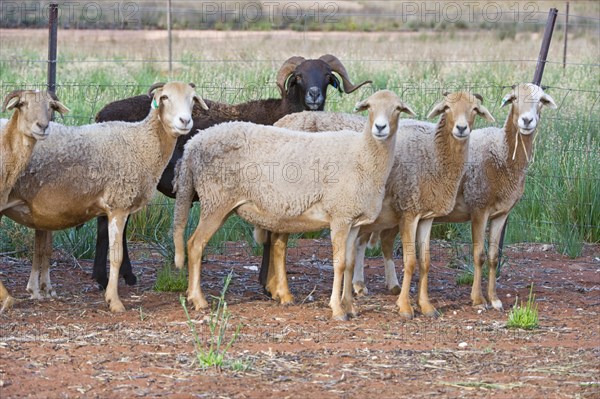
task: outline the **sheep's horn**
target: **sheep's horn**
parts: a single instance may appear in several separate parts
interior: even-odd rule
[[[277,85],[281,93],[282,97],[284,96],[286,92],[285,87],[285,83],[288,78],[294,71],[298,65],[305,61],[305,58],[298,56],[294,56],[285,61],[278,73],[277,78]]]
[[[477,93],[473,93],[474,98],[475,97],[483,103],[484,100],[482,95]]]
[[[2,112],[5,112],[7,107],[10,100],[16,97],[20,97],[24,91],[25,90],[14,90],[8,94],[3,103],[2,110]]]
[[[366,84],[372,83],[372,81],[370,80],[365,81],[357,85],[352,84],[345,68],[341,62],[338,58],[330,54],[327,54],[320,57],[319,59],[327,63],[331,67],[333,71],[337,73],[341,76],[343,83],[343,88],[345,93],[349,94]]]
[[[157,89],[162,87],[167,83],[161,82],[159,82],[154,84],[149,88],[148,93],[148,97],[153,97],[153,92]]]

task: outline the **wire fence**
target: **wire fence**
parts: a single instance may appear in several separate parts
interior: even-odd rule
[[[574,256],[584,256],[582,263],[597,264],[598,247],[585,245],[600,242],[600,205],[599,88],[600,64],[593,55],[565,62],[572,80],[552,79],[547,88],[559,106],[557,110],[544,112],[534,162],[528,169],[525,194],[513,212],[509,224],[508,240],[512,243],[554,243],[557,251]],[[306,42],[317,25],[332,34],[354,27],[353,31],[386,30],[401,32],[446,32],[498,31],[497,40],[513,40],[521,32],[537,32],[542,31],[546,13],[535,2],[510,4],[498,3],[500,17],[492,17],[491,2],[481,2],[481,10],[469,20],[466,16],[456,19],[443,1],[427,10],[420,3],[398,2],[399,9],[350,11],[327,8],[327,2],[280,2],[280,13],[265,14],[266,2],[173,2],[173,26],[180,28],[252,29],[268,22],[270,30],[294,29],[285,37]],[[288,55],[231,59],[224,57],[205,58],[184,53],[172,60],[159,57],[133,56],[91,59],[85,54],[72,51],[57,61],[59,72],[57,91],[61,97],[79,101],[73,113],[63,118],[66,124],[92,123],[97,112],[108,102],[145,92],[151,82],[135,80],[117,82],[66,81],[60,72],[61,68],[101,68],[112,66],[125,69],[177,63],[192,69],[207,66],[227,66],[229,72],[238,68],[268,70],[284,62]],[[143,28],[160,29],[164,27],[165,9],[160,2],[134,3],[62,3],[60,23],[62,29]],[[349,54],[343,58],[344,64],[388,71],[395,67],[410,68],[437,68],[481,66],[499,74],[513,67],[535,70],[536,57],[486,58],[474,55],[457,59],[456,52],[438,53],[439,59],[431,60],[414,53],[399,51],[385,57],[373,53],[366,56]],[[374,87],[361,89],[361,95],[377,88],[388,88],[422,106],[421,117],[431,107],[445,90],[466,89],[479,92],[490,101],[488,107],[493,114],[501,113],[500,100],[515,82],[498,79],[450,80],[437,76],[424,82],[418,78],[407,81],[376,79]],[[170,219],[174,202],[159,196],[130,225],[131,239],[149,242],[170,257]],[[211,100],[232,103],[280,96],[272,74],[267,81],[196,81],[197,90]],[[0,86],[2,94],[21,88],[46,88],[41,79],[16,78],[8,71],[38,68],[47,61],[37,52],[28,54],[0,49],[0,64],[3,70]],[[213,241],[210,252],[216,256],[230,250],[250,256],[259,254],[259,248],[252,240],[251,227],[237,219],[223,226],[221,235]],[[432,259],[446,259],[450,250],[455,258],[468,258],[470,251],[470,233],[468,224],[434,227],[434,238],[444,240],[432,247]],[[43,26],[44,2],[2,2],[1,28]],[[327,258],[330,250],[326,232],[308,235],[295,235],[292,241],[304,240],[295,255],[319,259]],[[83,257],[92,257],[94,229],[90,226],[78,233],[64,233],[60,242]],[[572,37],[596,37],[600,31],[600,19],[593,15],[570,15],[569,27]],[[18,229],[4,227],[0,253],[16,253],[29,246]],[[345,110],[350,100],[330,95],[327,101],[330,109]],[[547,62],[550,74],[559,75],[563,61],[552,59]],[[291,4],[297,4],[303,12],[297,21],[282,10],[292,11]],[[560,13],[555,35],[559,34],[566,15]],[[329,20],[322,14],[333,10],[335,19]],[[309,13],[311,4],[317,4],[311,19]],[[100,10],[93,19],[90,15],[94,9]],[[407,4],[417,5],[417,9],[407,8]],[[110,42],[116,47],[127,44]]]

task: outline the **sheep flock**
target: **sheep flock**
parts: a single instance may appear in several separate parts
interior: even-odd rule
[[[98,232],[93,276],[105,291],[105,300],[112,312],[126,311],[118,295],[119,275],[130,285],[137,282],[127,251],[126,230],[128,217],[146,206],[157,191],[175,199],[173,222],[174,261],[177,268],[188,267],[187,301],[199,312],[210,307],[202,291],[202,257],[209,240],[233,213],[255,226],[255,240],[265,246],[259,281],[272,298],[285,305],[295,300],[288,286],[285,259],[289,234],[329,229],[332,247],[333,283],[329,305],[334,320],[347,320],[360,314],[352,297],[369,293],[364,281],[364,259],[367,246],[381,239],[386,287],[397,296],[398,315],[410,320],[415,314],[410,296],[411,279],[418,266],[416,309],[427,318],[439,316],[428,295],[430,233],[433,223],[470,222],[473,236],[474,279],[470,298],[474,307],[503,309],[496,292],[496,274],[501,232],[508,216],[523,194],[527,167],[530,163],[543,107],[556,108],[556,103],[541,87],[528,83],[514,86],[501,101],[510,111],[502,127],[494,127],[495,120],[479,94],[463,91],[441,94],[431,110],[412,110],[411,100],[389,90],[369,88],[370,80],[354,84],[341,60],[329,53],[313,60],[295,55],[284,62],[275,79],[281,97],[232,105],[204,99],[192,82],[153,83],[147,93],[108,104],[97,114],[95,124],[71,126],[51,121],[53,112],[69,112],[53,93],[19,90],[6,94],[2,112],[12,111],[11,118],[0,121],[0,215],[35,230],[34,252],[27,290],[35,300],[56,296],[49,274],[53,231],[75,227],[98,217]],[[347,113],[326,112],[328,87],[341,93],[357,96],[355,108]],[[393,258],[394,241],[399,233],[403,251],[403,278],[399,282]],[[186,244],[185,231],[191,206],[201,206],[200,221]],[[8,311],[17,303],[0,280],[0,312]],[[481,286],[483,265],[488,262],[487,299]],[[284,173],[270,173],[260,165],[280,165]],[[413,118],[428,111],[427,120],[401,118],[402,112]],[[476,119],[485,119],[491,127],[476,128]],[[305,173],[317,165],[324,174]],[[489,231],[487,258],[484,249],[488,223]]]

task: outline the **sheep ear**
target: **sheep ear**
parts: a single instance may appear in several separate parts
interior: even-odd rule
[[[503,107],[508,103],[512,103],[516,97],[514,93],[509,93],[503,98],[501,103],[501,107]]]
[[[368,99],[356,103],[354,110],[354,112],[359,112],[364,111],[369,109],[370,105],[368,101]]]
[[[14,108],[18,105],[20,101],[20,97],[17,96],[12,98],[7,102],[3,108],[3,112],[8,110],[12,110]]]
[[[194,93],[193,100],[205,110],[208,110],[209,108],[202,98],[196,93]]]
[[[487,108],[482,105],[480,105],[475,108],[475,109],[478,115],[482,117],[486,120],[490,122],[495,122],[495,120],[494,118],[488,110]]]
[[[343,93],[343,90],[339,80],[336,76],[332,74],[331,77],[332,77],[331,80],[330,84],[335,88],[341,93]]]
[[[555,102],[552,98],[552,97],[545,93],[541,96],[540,100],[543,105],[547,106],[552,109],[556,109],[557,107],[556,103]]]
[[[62,115],[64,116],[65,114],[70,112],[70,111],[65,105],[58,101],[55,100],[51,102],[51,105],[52,109],[58,112]]]
[[[416,117],[416,113],[406,104],[402,102],[400,102],[400,103],[397,107],[397,108],[400,112],[404,112],[413,117]]]
[[[444,113],[447,108],[446,102],[442,101],[434,106],[435,107],[431,110],[427,116],[427,120],[435,117],[440,114]]]

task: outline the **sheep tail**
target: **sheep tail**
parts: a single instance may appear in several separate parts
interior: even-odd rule
[[[194,187],[192,174],[189,167],[185,164],[185,157],[177,162],[175,169],[175,177],[173,183],[174,191],[176,195],[173,225],[173,235],[175,250],[175,266],[179,269],[183,268],[185,260],[185,255],[184,236],[185,230],[189,216],[189,211],[192,205],[194,194]]]

